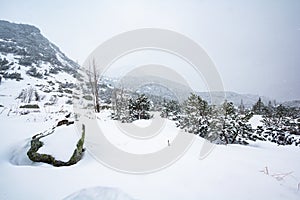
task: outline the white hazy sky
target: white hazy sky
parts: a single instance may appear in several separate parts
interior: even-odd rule
[[[70,58],[82,64],[89,54],[100,44],[113,36],[126,31],[148,27],[168,29],[184,34],[195,41],[205,49],[214,62],[222,78],[226,90],[244,93],[251,93],[269,96],[279,100],[300,99],[300,0],[254,0],[250,1],[218,0],[184,0],[180,1],[172,0],[94,0],[87,1],[73,0],[60,1],[56,0],[47,1],[35,0],[12,0],[6,1],[0,0],[0,18],[12,22],[33,24],[38,27],[47,38],[58,46]]]

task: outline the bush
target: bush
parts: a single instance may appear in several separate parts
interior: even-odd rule
[[[65,89],[64,92],[68,94],[72,94],[73,93],[72,90],[68,89]]]
[[[4,78],[9,79],[14,79],[18,81],[23,79],[21,76],[21,74],[16,72],[12,72],[14,73],[4,73],[3,76]]]
[[[64,103],[71,105],[73,104],[72,100],[70,99],[68,100]]]
[[[11,67],[8,65],[2,65],[4,66],[0,66],[0,70],[3,70],[4,71],[9,69]]]
[[[49,73],[54,74],[58,74],[61,70],[57,68],[51,68],[49,71]]]

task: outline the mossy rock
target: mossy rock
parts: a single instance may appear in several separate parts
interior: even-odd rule
[[[32,140],[31,141],[31,147],[28,151],[27,154],[30,160],[34,162],[41,162],[45,163],[50,164],[56,167],[67,166],[73,165],[80,161],[82,157],[85,150],[83,149],[85,134],[85,127],[83,124],[82,129],[82,135],[78,142],[77,143],[76,148],[73,153],[70,159],[66,162],[58,160],[56,160],[52,155],[44,154],[40,154],[36,152],[43,146],[43,142],[42,142],[38,140],[48,135],[40,135],[40,134],[33,136]]]
[[[86,100],[91,101],[93,100],[93,97],[90,95],[86,95],[82,97],[82,98]]]
[[[20,108],[24,108],[33,109],[39,109],[39,106],[36,104],[25,104],[27,105],[20,106]]]

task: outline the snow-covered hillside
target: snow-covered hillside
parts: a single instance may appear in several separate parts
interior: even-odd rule
[[[5,109],[25,114],[27,111],[24,109],[20,109],[20,106],[27,104],[37,104],[40,109],[45,109],[52,110],[51,105],[63,105],[72,103],[72,90],[75,86],[76,78],[78,75],[79,66],[74,62],[65,56],[54,44],[50,42],[41,34],[39,29],[30,25],[12,23],[0,20],[0,75],[2,78],[0,88],[0,104]]]
[[[291,146],[280,146],[267,142],[254,142],[247,146],[235,145],[217,145],[210,154],[203,161],[198,158],[204,140],[196,136],[195,141],[182,158],[169,167],[155,173],[140,175],[124,174],[102,165],[87,151],[83,159],[77,164],[70,167],[55,168],[47,164],[34,164],[26,156],[29,140],[34,134],[50,129],[57,122],[55,117],[65,117],[62,113],[51,114],[46,112],[21,116],[14,114],[7,116],[7,110],[0,115],[2,134],[2,142],[0,148],[0,169],[2,173],[0,195],[1,199],[97,199],[101,198],[110,200],[139,199],[143,200],[160,199],[187,199],[191,200],[206,199],[263,199],[267,198],[274,199],[299,199],[300,167],[299,147]],[[98,115],[99,121],[99,126],[112,130],[113,135],[107,135],[110,141],[119,148],[127,151],[145,153],[157,150],[167,145],[167,141],[176,135],[176,128],[174,122],[168,120],[164,133],[148,141],[141,141],[133,139],[124,135],[121,137],[114,124],[109,118],[108,112],[103,112]],[[47,144],[42,151],[63,159],[68,157],[70,153],[67,149],[72,148],[79,135],[74,125],[60,127],[57,134],[43,140]],[[143,120],[135,122],[140,125],[147,126]],[[258,120],[258,116],[253,120],[254,126]]]
[[[24,24],[19,24],[11,23],[6,21],[0,20],[0,39],[1,67],[1,71],[9,70],[14,71],[19,68],[27,68],[26,72],[31,76],[35,76],[42,77],[48,74],[54,74],[60,71],[65,71],[74,73],[79,66],[74,62],[70,59],[65,56],[60,50],[57,46],[52,43],[42,35],[39,29],[33,26]],[[35,67],[38,72],[33,71]]]

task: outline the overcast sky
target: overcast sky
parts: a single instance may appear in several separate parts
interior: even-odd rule
[[[113,36],[126,31],[148,27],[169,29],[178,32],[187,36],[203,47],[214,62],[222,78],[226,90],[242,93],[250,93],[269,96],[279,100],[300,99],[300,0],[254,0],[250,1],[186,0],[179,1],[173,0],[138,0],[134,1],[118,0],[108,0],[82,1],[70,0],[65,1],[53,0],[49,1],[33,0],[12,0],[6,1],[0,0],[0,18],[12,22],[33,24],[38,27],[47,38],[58,46],[70,58],[82,64],[89,54],[100,44]]]

